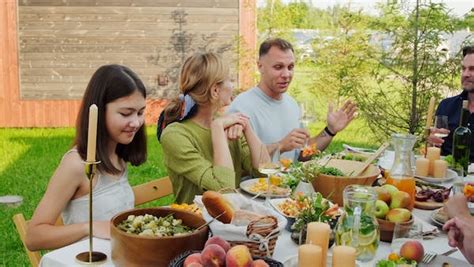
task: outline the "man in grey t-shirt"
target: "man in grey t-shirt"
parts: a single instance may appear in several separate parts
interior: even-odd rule
[[[293,76],[295,62],[293,46],[288,42],[279,38],[268,39],[261,44],[259,51],[258,67],[260,74],[260,81],[257,86],[237,96],[229,108],[228,112],[241,112],[250,117],[250,124],[264,144],[278,144],[281,153],[294,160],[298,159],[300,149],[304,146],[305,142],[309,137],[309,144],[316,143],[319,150],[324,150],[329,144],[334,136],[351,122],[357,109],[356,105],[348,100],[339,110],[333,111],[334,107],[330,104],[327,119],[327,126],[316,136],[311,138],[307,130],[300,127],[299,120],[301,114],[298,105],[294,99],[286,93]],[[277,146],[272,146],[273,150]]]

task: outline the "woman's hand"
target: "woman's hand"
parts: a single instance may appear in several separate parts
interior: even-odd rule
[[[110,222],[108,221],[96,221],[94,222],[93,223],[93,236],[104,239],[110,239]],[[89,225],[87,222],[87,227],[89,227]]]
[[[228,114],[217,118],[213,120],[212,124],[221,124],[224,130],[232,126],[237,124],[242,126],[243,130],[245,130],[249,123],[249,117],[241,113],[237,112],[237,113]]]
[[[436,128],[432,127],[430,130],[430,134],[427,138],[427,142],[432,145],[439,147],[444,143],[444,139],[436,136],[435,134],[438,133],[448,134],[451,132],[447,129],[441,128]]]

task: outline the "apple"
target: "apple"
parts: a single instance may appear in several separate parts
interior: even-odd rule
[[[388,190],[388,191],[392,196],[395,192],[399,191],[399,189],[393,185],[389,184],[385,184],[381,187],[383,188],[387,190]]]
[[[401,191],[397,191],[392,194],[392,198],[391,200],[390,207],[391,209],[398,208],[407,208],[411,206],[412,200],[410,196],[407,192]]]
[[[383,187],[375,187],[375,191],[377,192],[378,198],[378,199],[383,201],[388,204],[390,203],[391,199],[391,195],[388,189]]]
[[[396,223],[400,223],[409,221],[411,217],[411,213],[408,209],[400,208],[394,208],[396,209],[391,209],[386,215],[386,220]]]
[[[406,242],[401,246],[400,251],[400,256],[407,259],[414,260],[418,263],[422,261],[424,254],[424,248],[422,244],[418,241],[414,240],[411,240]]]
[[[389,211],[389,207],[388,207],[387,203],[381,200],[376,200],[375,207],[375,214],[377,218],[384,219],[386,215]]]

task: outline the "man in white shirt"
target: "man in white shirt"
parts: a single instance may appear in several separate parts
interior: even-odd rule
[[[251,125],[264,144],[278,144],[281,153],[294,160],[299,159],[299,151],[304,146],[307,139],[309,144],[316,143],[319,150],[324,150],[329,144],[334,136],[348,125],[354,117],[357,108],[355,104],[347,100],[340,109],[334,112],[334,107],[330,103],[327,118],[327,126],[317,135],[311,138],[308,131],[300,126],[299,119],[302,114],[296,101],[286,93],[293,76],[295,63],[294,50],[290,43],[280,38],[268,39],[261,44],[259,51],[258,67],[260,74],[260,81],[258,85],[237,96],[229,108],[229,112],[241,112],[250,117]],[[277,147],[272,145],[270,153]]]

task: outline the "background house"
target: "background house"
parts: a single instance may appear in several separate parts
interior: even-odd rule
[[[1,0],[0,8],[0,127],[51,127],[74,126],[82,95],[93,72],[101,65],[115,63],[126,65],[138,73],[147,86],[149,96],[146,115],[147,124],[154,124],[159,113],[168,99],[177,95],[178,70],[186,57],[197,51],[218,51],[229,63],[240,88],[251,87],[253,74],[255,41],[255,0],[249,0],[98,0]]]

